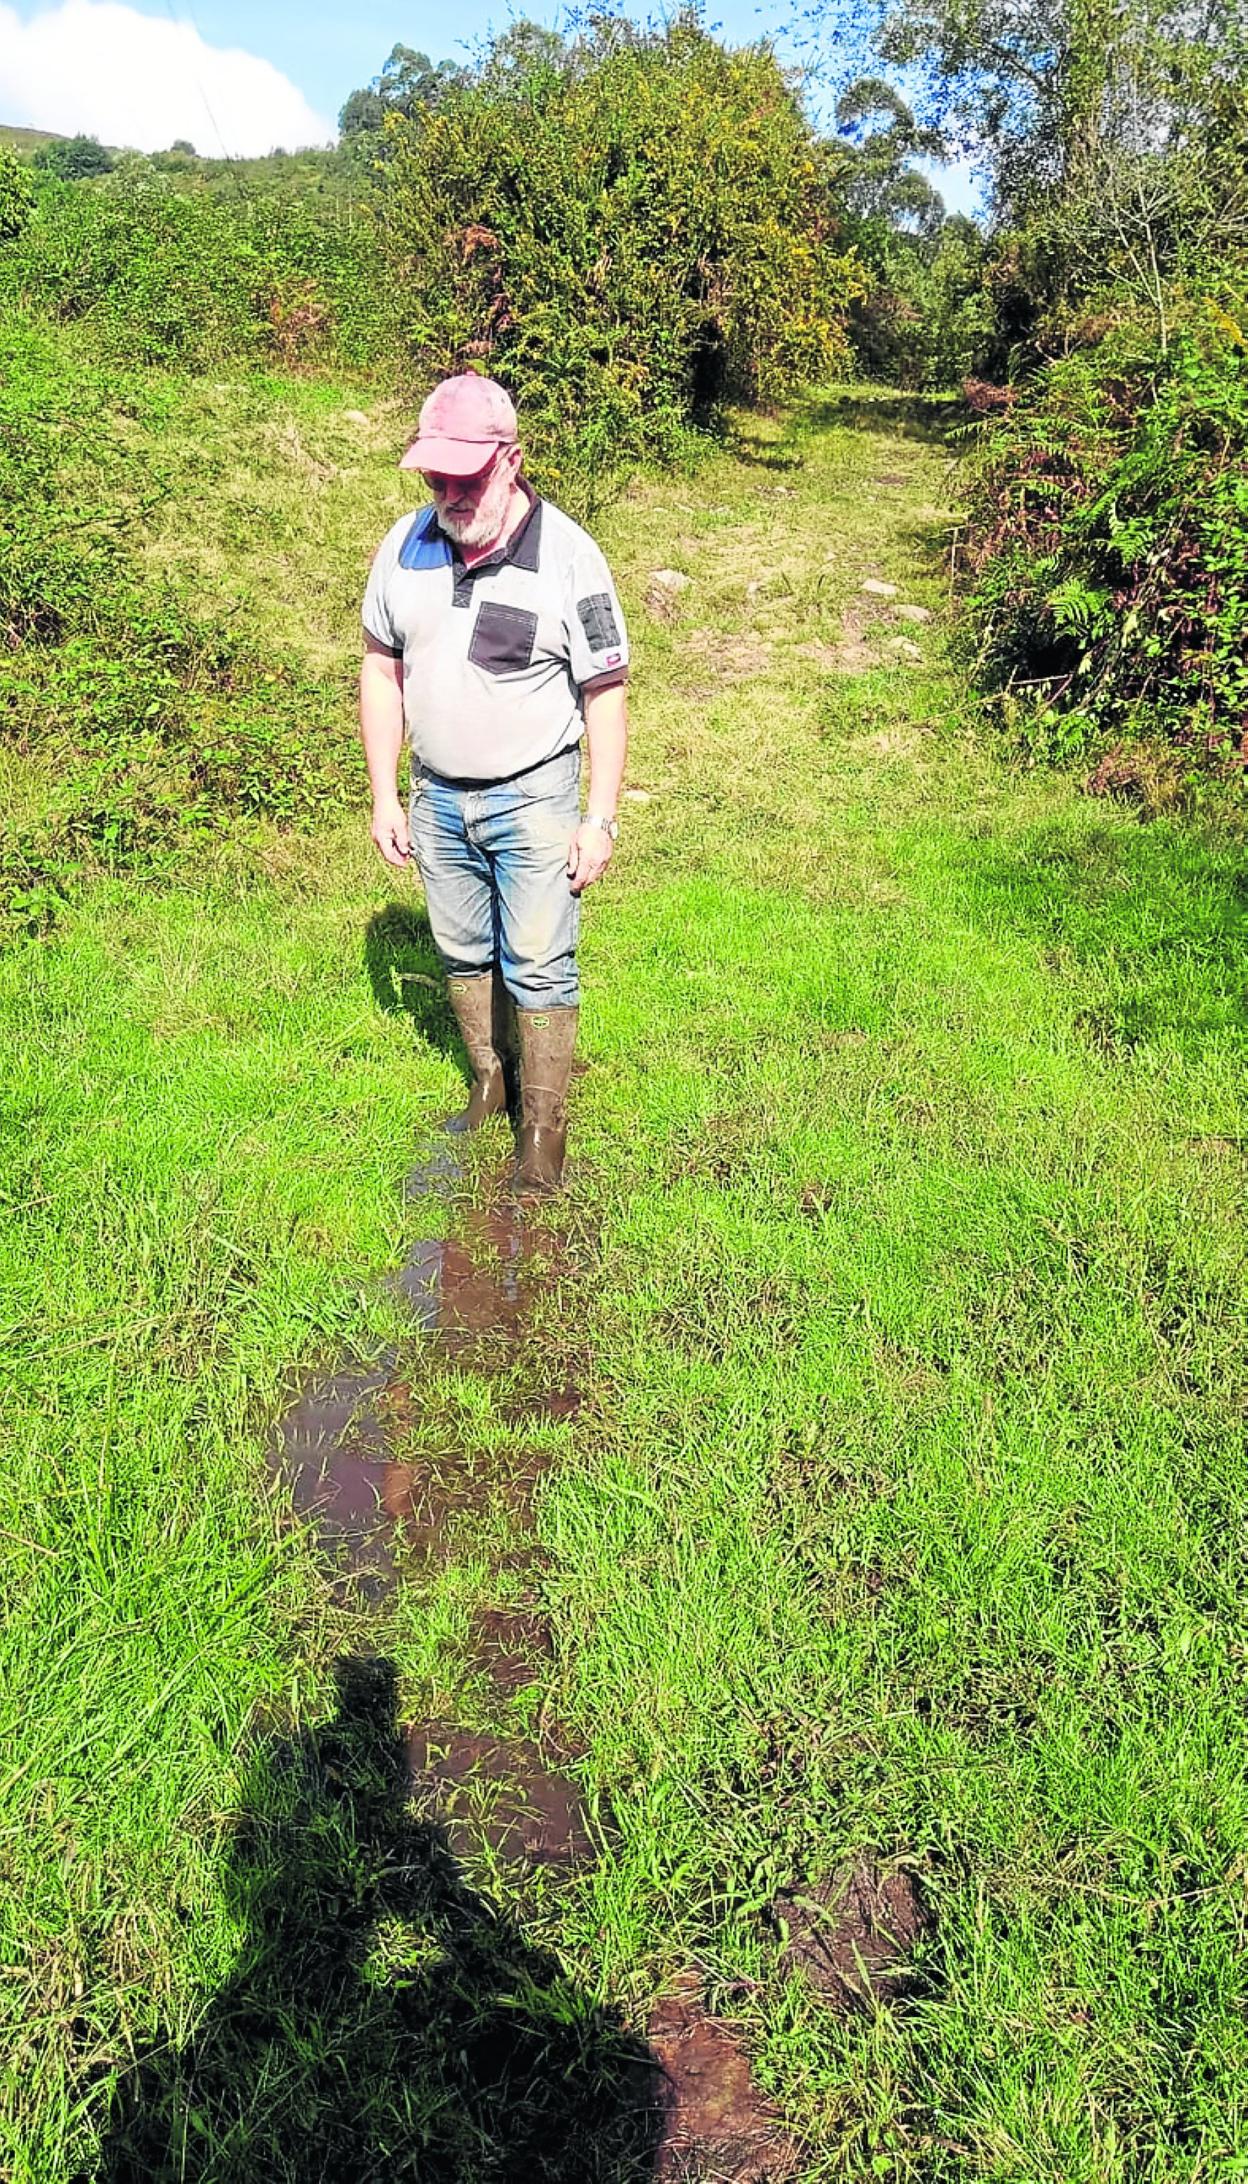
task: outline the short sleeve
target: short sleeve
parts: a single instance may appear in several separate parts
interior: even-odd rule
[[[565,616],[571,677],[578,687],[605,676],[622,676],[629,662],[628,638],[618,595],[604,556],[590,538],[582,533],[573,552],[566,579],[568,591]]]
[[[376,643],[401,658],[404,649],[402,636],[395,626],[388,600],[390,581],[397,563],[399,539],[403,526],[396,526],[383,540],[373,560],[362,608],[363,629]]]

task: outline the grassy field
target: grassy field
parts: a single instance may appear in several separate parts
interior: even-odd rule
[[[625,2037],[691,1966],[716,2013],[737,2028],[815,2178],[1197,2184],[1248,2174],[1244,1573],[1245,896],[1238,843],[1000,767],[978,737],[945,645],[947,526],[958,485],[930,413],[903,398],[829,395],[741,438],[692,476],[640,484],[600,521],[636,630],[634,789],[616,863],[586,912],[584,1044],[565,1241],[522,1350],[498,1372],[427,1359],[380,1280],[431,1216],[400,1188],[459,1080],[436,1000],[398,1007],[375,948],[394,890],[369,849],[363,802],[308,833],[201,851],[159,892],[111,879],[3,959],[3,1403],[0,2150],[12,2184],[148,2176],[311,2178],[271,2121],[315,2095],[328,2176],[541,2176],[542,2105],[453,2115],[457,2062],[400,2077],[398,2024],[454,2027],[461,2063],[485,1996],[524,2029],[528,2089],[584,2080],[589,2114]],[[527,1590],[498,1510],[472,1513],[380,1611],[343,1597],[267,1485],[272,1422],[301,1365],[397,1339],[405,1346],[411,1445],[505,1462],[525,1388],[577,1384],[580,1415],[542,1426],[540,1605],[554,1639],[541,1687],[500,1698],[467,1657],[470,1618]],[[192,558],[206,588],[247,594],[344,694],[360,570],[398,503],[387,418],[344,425],[349,392],[197,392],[192,527],[167,498],[151,550]],[[561,1733],[605,1846],[582,1878],[507,1901],[489,1864],[413,1903],[362,1881],[412,1825],[392,1770],[396,1721]],[[913,1875],[928,1920],[904,1989],[857,2013],[828,2009],[781,1949],[775,1902],[857,1868]],[[182,2114],[147,2171],[129,2165],[119,2118],[172,2052],[228,2048],[278,1929],[307,1975],[236,2116]],[[309,1731],[349,1713],[333,1662],[375,1651],[394,1665],[374,1742],[314,1747],[334,1793],[309,1792]],[[547,2174],[624,2182],[650,2172],[607,2152]],[[657,568],[690,576],[670,621],[642,604]],[[306,1917],[331,1875],[333,1937]],[[351,1960],[351,2019],[324,1963]]]

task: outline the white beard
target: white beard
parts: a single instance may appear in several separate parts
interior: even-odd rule
[[[446,503],[453,495],[433,495],[440,526],[455,543],[473,549],[491,544],[502,532],[507,518],[512,488],[510,470],[505,466],[497,477],[492,479],[480,501],[471,514],[453,514],[448,511]]]

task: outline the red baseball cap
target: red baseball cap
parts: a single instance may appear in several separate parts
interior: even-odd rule
[[[517,415],[510,397],[499,383],[469,371],[442,381],[427,398],[421,410],[417,436],[402,457],[400,467],[468,478],[483,470],[499,446],[514,444],[518,437]]]

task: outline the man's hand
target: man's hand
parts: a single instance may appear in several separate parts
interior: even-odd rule
[[[386,862],[397,867],[406,866],[410,856],[409,828],[407,814],[397,796],[390,801],[376,804],[373,813],[371,833],[375,845]]]
[[[614,846],[610,836],[601,827],[581,824],[569,845],[567,869],[571,892],[577,895],[602,876],[610,860]]]

